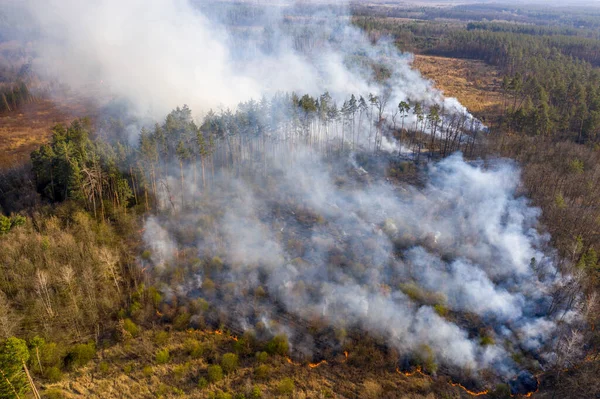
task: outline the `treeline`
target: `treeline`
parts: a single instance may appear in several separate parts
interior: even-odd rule
[[[511,24],[472,24],[466,29],[450,24],[449,28],[444,30],[431,23],[405,23],[383,18],[355,18],[354,23],[366,30],[371,35],[392,34],[400,49],[409,48],[424,53],[463,58],[479,59],[500,68],[503,76],[502,88],[504,95],[501,120],[492,127],[519,133],[548,136],[575,141],[579,143],[596,142],[600,139],[600,70],[594,65],[600,65],[600,41],[582,37],[559,35],[537,35],[504,31],[494,28]],[[491,29],[475,29],[479,27]]]
[[[521,35],[483,31],[460,31],[453,33],[441,41],[436,53],[451,56],[482,59],[491,64],[499,66],[505,75],[502,87],[504,94],[504,117],[502,122],[511,130],[537,135],[551,135],[570,139],[581,143],[597,141],[600,126],[600,71],[588,63],[563,54],[558,47],[550,47],[545,39],[527,35]]]
[[[352,15],[357,16],[384,18],[400,18],[424,20],[437,22],[453,20],[463,22],[507,21],[514,23],[528,24],[544,26],[560,26],[578,29],[595,29],[600,27],[600,14],[597,9],[590,7],[569,8],[559,7],[550,8],[545,6],[530,5],[498,4],[468,4],[451,7],[425,7],[403,6],[391,7],[387,5],[365,4],[356,2],[351,4]]]
[[[550,26],[501,22],[489,22],[469,22],[467,25],[467,30],[486,30],[494,32],[507,32],[540,36],[554,36],[558,35],[565,36],[578,36],[588,38],[596,39],[600,38],[600,34],[596,30],[577,28],[562,26]]]
[[[452,31],[461,28],[455,24],[446,22],[438,23],[432,23],[425,21],[412,20],[405,23],[398,23],[393,20],[368,16],[353,16],[352,23],[366,32],[371,40],[376,41],[383,37],[393,37],[397,47],[403,51],[418,52],[423,52],[437,48],[440,38]]]
[[[75,120],[69,127],[58,125],[53,128],[51,142],[32,152],[31,158],[37,191],[52,202],[60,202],[68,199],[81,200],[89,211],[104,220],[107,215],[106,203],[110,205],[111,212],[127,208],[129,199],[133,196],[130,185],[134,185],[135,181],[127,181],[121,172],[122,162],[127,155],[122,152],[133,151],[119,144],[113,146],[103,140],[90,138],[90,125],[88,120]]]
[[[495,28],[484,24],[484,28],[476,28],[474,24],[469,24],[466,31],[471,32],[471,36],[463,31],[449,36],[446,40],[450,42],[458,41],[456,47],[467,42],[472,42],[480,40],[484,42],[495,41],[499,41],[506,47],[521,47],[521,51],[526,52],[530,52],[534,49],[543,48],[559,50],[564,55],[588,62],[594,66],[600,66],[600,41],[593,38],[589,38],[565,35],[541,34],[533,34],[521,32],[517,29],[513,30],[508,29],[504,30]],[[513,25],[517,27],[521,26],[528,27],[524,25]]]

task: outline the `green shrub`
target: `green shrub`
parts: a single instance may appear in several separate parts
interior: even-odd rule
[[[190,363],[185,362],[187,363],[180,365],[176,366],[173,370],[173,375],[175,379],[180,380],[184,380],[189,372],[189,371],[191,367]]]
[[[166,396],[166,395],[170,393],[171,389],[172,388],[163,383],[161,383],[158,387],[156,393],[158,397]]]
[[[258,386],[254,386],[252,389],[250,396],[251,399],[258,399],[262,398],[262,394],[261,390]]]
[[[146,261],[148,261],[150,260],[152,256],[152,252],[149,250],[144,250],[141,255],[141,258]]]
[[[485,335],[480,338],[480,344],[483,346],[487,346],[496,344],[495,343],[494,338],[488,335]]]
[[[144,367],[142,372],[145,377],[149,377],[153,375],[153,370],[152,366],[148,366],[150,365]]]
[[[184,343],[184,349],[186,353],[190,356],[195,359],[201,358],[204,352],[204,347],[198,340],[192,339],[187,339]]]
[[[265,364],[261,364],[254,369],[254,374],[255,378],[260,379],[265,379],[269,377],[271,371],[269,366]]]
[[[102,374],[107,374],[109,370],[109,365],[107,362],[103,361],[99,363],[98,367],[98,371]]]
[[[208,386],[208,382],[206,378],[202,377],[201,377],[198,382],[198,386],[200,389],[204,389]]]
[[[228,374],[234,371],[238,366],[238,357],[236,354],[232,353],[228,353],[224,354],[221,360],[221,366],[223,370],[226,374]]]
[[[256,357],[256,361],[260,363],[266,363],[268,359],[268,355],[266,351],[265,353],[264,351],[262,352],[256,352],[255,357]]]
[[[157,352],[155,356],[155,360],[157,364],[165,364],[169,362],[170,358],[169,350],[165,348],[158,351]]]
[[[449,310],[445,305],[441,304],[436,304],[434,307],[435,312],[440,316],[443,317],[447,316]]]
[[[44,370],[44,375],[46,379],[50,382],[54,383],[59,382],[62,378],[62,373],[60,369],[61,368],[56,367],[55,365]]]
[[[179,331],[183,331],[187,329],[188,328],[191,317],[190,313],[185,312],[180,314],[173,320],[173,328],[174,328]]]
[[[295,385],[293,380],[290,378],[284,378],[278,383],[277,390],[280,394],[285,395],[289,395],[293,393],[295,389]]]
[[[216,382],[220,381],[223,377],[223,371],[220,365],[212,365],[208,367],[208,380],[213,383]]]
[[[64,395],[62,390],[52,388],[54,389],[49,389],[43,392],[42,394],[42,398],[47,399],[63,399],[67,396]]]
[[[162,300],[162,296],[159,291],[155,288],[153,287],[149,287],[147,291],[147,295],[149,300],[150,300],[154,307],[157,308],[160,304]]]
[[[65,359],[65,363],[70,367],[77,368],[85,366],[89,361],[93,359],[96,354],[96,349],[94,344],[95,343],[91,342],[87,344],[78,344],[74,345],[68,353]]]
[[[287,355],[289,347],[286,335],[277,335],[271,340],[267,344],[265,350],[270,354],[277,354],[283,356]]]
[[[161,330],[162,331],[157,331],[153,336],[153,342],[158,346],[164,346],[169,340],[169,333]]]
[[[133,370],[133,366],[130,364],[128,364],[123,367],[123,373],[127,375],[129,375],[132,371]]]

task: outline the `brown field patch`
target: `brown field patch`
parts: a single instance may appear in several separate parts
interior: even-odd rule
[[[484,121],[494,120],[501,114],[503,101],[501,87],[502,77],[497,69],[482,62],[483,61],[420,55],[416,55],[413,65],[418,70],[426,77],[434,81],[437,88],[443,91],[446,96],[455,97],[476,116]]]
[[[52,127],[59,123],[66,124],[76,118],[86,116],[90,107],[83,102],[70,98],[59,102],[48,99],[39,99],[22,107],[17,111],[0,114],[0,169],[8,168],[21,165],[29,160],[29,156],[32,151],[49,140]]]

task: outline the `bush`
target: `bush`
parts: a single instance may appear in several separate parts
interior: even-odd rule
[[[444,317],[448,315],[449,310],[445,305],[441,304],[436,304],[434,307],[435,312],[439,315],[439,316]]]
[[[260,379],[267,379],[269,376],[271,371],[269,366],[264,364],[261,364],[254,369],[254,374],[255,378]]]
[[[289,347],[286,335],[279,335],[274,337],[271,341],[268,342],[265,349],[270,355],[277,354],[283,356],[287,355]]]
[[[158,346],[164,346],[169,340],[169,333],[165,331],[158,331],[154,334],[153,339],[154,343]]]
[[[141,334],[140,333],[140,328],[130,319],[125,319],[123,322],[123,329],[129,333],[132,337],[136,337]]]
[[[170,358],[169,351],[167,348],[160,350],[156,353],[155,358],[156,363],[159,364],[164,364],[168,363]]]
[[[42,398],[47,399],[63,399],[67,396],[64,395],[62,390],[58,389],[49,389],[45,391],[44,390]]]
[[[96,354],[96,349],[94,344],[95,343],[91,342],[87,344],[80,344],[74,345],[68,353],[64,363],[73,368],[77,368],[85,366],[88,362],[92,360]]]
[[[198,386],[200,389],[204,389],[208,386],[208,382],[206,378],[202,377],[201,377],[198,382]]]
[[[234,371],[238,366],[238,357],[236,354],[232,353],[228,353],[224,354],[221,360],[221,366],[223,370],[226,374],[228,374]]]
[[[268,355],[267,353],[263,351],[264,352],[256,352],[255,358],[256,356],[256,361],[260,363],[266,363],[268,359]]]
[[[175,330],[182,331],[186,330],[188,328],[190,320],[191,320],[191,316],[189,313],[185,312],[180,314],[174,319],[173,323],[173,327]]]
[[[190,356],[195,359],[201,358],[204,352],[204,347],[198,340],[192,339],[187,339],[184,343],[184,349],[186,353]]]
[[[488,335],[485,335],[480,338],[480,344],[483,346],[488,346],[496,344],[494,338]]]
[[[144,367],[142,372],[145,377],[149,377],[153,375],[153,370],[152,366],[148,366],[150,365]]]
[[[223,371],[220,365],[213,365],[208,367],[208,380],[213,383],[216,382],[220,381],[223,377]]]
[[[107,374],[109,370],[109,365],[107,362],[103,361],[99,363],[98,367],[98,371],[102,374]]]
[[[46,369],[45,370],[44,375],[46,379],[50,382],[54,383],[59,382],[62,378],[62,374],[61,370],[57,367],[53,366]]]
[[[173,372],[172,372],[174,379],[181,381],[183,381],[186,377],[189,372],[190,368],[190,363],[183,363],[185,364],[178,365],[173,368]]]
[[[258,386],[254,386],[252,389],[250,396],[250,398],[254,399],[258,399],[262,398],[262,393],[259,387]]]
[[[293,380],[290,378],[283,378],[279,383],[277,387],[278,392],[283,395],[289,395],[293,393],[295,389],[295,385]]]

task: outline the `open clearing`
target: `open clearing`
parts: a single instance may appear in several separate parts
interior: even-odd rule
[[[21,165],[29,159],[30,152],[50,139],[52,127],[59,123],[68,123],[75,118],[86,116],[87,107],[81,102],[72,97],[63,101],[55,102],[49,99],[39,99],[22,107],[19,111],[0,114],[0,169]]]
[[[498,117],[502,109],[501,77],[497,69],[481,61],[423,55],[415,55],[413,66],[417,69],[426,77],[434,81],[437,88],[443,91],[446,97],[455,97],[475,115],[483,121],[489,121]]]

